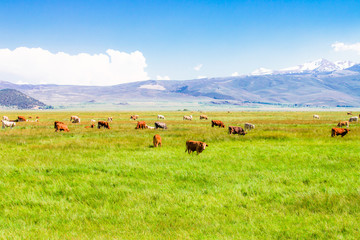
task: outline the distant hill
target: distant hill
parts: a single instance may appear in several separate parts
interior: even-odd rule
[[[247,106],[252,105],[278,105],[300,107],[304,106],[323,107],[360,107],[360,65],[346,62],[333,64],[326,60],[302,65],[287,71],[279,71],[264,75],[252,75],[216,78],[210,78],[187,80],[151,80],[128,83],[111,86],[84,86],[62,85],[20,85],[0,80],[0,88],[13,88],[42,101],[55,106],[87,105],[91,104],[100,106],[104,103],[117,106],[122,102],[131,106],[132,102],[149,102],[153,103],[166,101],[178,103],[191,102],[206,104]]]
[[[44,103],[38,100],[28,96],[17,90],[13,89],[3,89],[1,90],[0,91],[0,105],[2,106],[11,107],[15,107],[19,109],[34,109],[45,108],[46,106]]]

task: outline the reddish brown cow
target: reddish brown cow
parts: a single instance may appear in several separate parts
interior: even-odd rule
[[[345,126],[349,127],[349,121],[342,121],[344,122],[340,122],[336,125],[339,127]]]
[[[32,117],[30,116],[27,118],[32,119]]]
[[[17,118],[18,122],[25,122],[26,120],[27,119],[23,116],[18,116],[18,120]]]
[[[85,128],[94,128],[96,126],[93,124],[90,126],[85,126]]]
[[[36,119],[39,119],[39,116],[36,116]]]
[[[67,126],[67,125],[59,123],[57,123],[55,128],[56,128],[55,132],[62,131],[69,132],[69,130]]]
[[[205,115],[200,115],[200,120],[204,119],[207,120],[209,118]]]
[[[342,137],[346,135],[350,130],[345,128],[332,128],[331,135],[331,137],[338,136],[336,135],[341,135]]]
[[[218,120],[212,120],[212,127],[217,126],[224,128],[225,126],[223,122]]]
[[[154,134],[153,141],[154,147],[158,147],[160,145],[161,148],[162,144],[160,135],[156,134],[155,136]]]
[[[98,129],[102,128],[101,127],[105,128],[110,129],[109,123],[105,121],[98,121]]]
[[[198,155],[200,153],[209,145],[204,142],[198,141],[187,140],[189,141],[186,141],[186,148],[185,152],[187,151],[189,154],[195,151],[196,151]]]
[[[352,115],[352,112],[347,112],[347,115]]]
[[[135,120],[140,116],[137,115],[131,115],[130,119]]]
[[[64,124],[64,123],[59,121],[55,121],[54,124],[54,128],[56,129],[58,127],[55,127],[59,124]]]
[[[147,128],[145,121],[139,121],[138,120],[137,125],[135,129],[143,129]]]
[[[229,129],[229,134],[234,134],[245,135],[246,133],[242,127],[233,126],[229,126],[228,131]]]

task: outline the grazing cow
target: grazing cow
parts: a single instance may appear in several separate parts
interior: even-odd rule
[[[352,115],[352,112],[347,112],[347,115]]]
[[[253,129],[255,129],[255,125],[250,123],[245,123],[244,125],[244,129],[249,131]]]
[[[98,121],[98,129],[102,128],[101,127],[105,128],[110,129],[109,123],[105,121]]]
[[[62,131],[69,132],[69,130],[67,126],[67,125],[61,123],[57,123],[59,124],[56,124],[55,130],[56,128],[55,132]]]
[[[356,116],[352,117],[349,119],[349,122],[357,122],[358,121],[358,117]]]
[[[107,119],[108,122],[112,122],[113,118],[114,117],[108,117],[108,121]]]
[[[161,148],[162,144],[160,135],[156,134],[155,136],[154,134],[153,141],[154,147],[158,147],[160,145]]]
[[[77,118],[79,117],[77,116],[71,116],[70,118],[70,122],[71,122]]]
[[[36,116],[36,119],[39,119],[39,116]]]
[[[91,126],[85,126],[85,128],[94,128],[95,126],[95,124],[91,124]]]
[[[12,129],[12,128],[16,126],[16,123],[15,122],[11,122],[6,120],[1,120],[2,124],[2,128],[9,127]]]
[[[313,115],[313,118],[316,119],[320,119],[319,115]]]
[[[192,115],[188,116],[183,116],[183,120],[190,120],[191,121],[193,117],[192,116]]]
[[[27,119],[23,116],[18,116],[18,120],[17,118],[18,122],[25,122],[26,120]]]
[[[201,120],[203,119],[208,120],[208,117],[205,115],[200,115],[200,120]]]
[[[152,129],[155,129],[155,127],[147,126],[146,124],[146,128],[154,130]]]
[[[60,124],[66,125],[64,123],[59,121],[55,121],[54,124],[54,128],[57,129],[57,125]]]
[[[145,122],[146,121],[139,121],[138,120],[137,125],[135,129],[141,129],[148,128],[145,126],[147,126]]]
[[[72,122],[73,123],[80,123],[80,118],[76,116],[72,116],[71,118],[73,119]]]
[[[131,115],[130,119],[135,120],[140,116],[137,115]]]
[[[349,127],[349,121],[344,121],[340,122],[336,125],[339,127],[340,127],[344,126]]]
[[[224,128],[225,126],[223,122],[218,120],[214,120],[210,121],[212,122],[212,127],[217,126]]]
[[[32,119],[31,115],[30,117],[29,115],[28,119]]]
[[[189,154],[195,151],[197,152],[197,154],[201,153],[207,146],[208,148],[208,144],[204,143],[206,142],[196,141],[195,141],[190,140],[186,141],[186,148],[185,152],[187,151]]]
[[[164,119],[166,118],[162,115],[158,115],[157,118],[158,119]]]
[[[3,116],[3,118],[1,119],[8,121],[9,121],[9,118],[7,116]]]
[[[167,127],[165,123],[159,122],[155,122],[155,129],[161,128],[162,129],[167,129]]]
[[[230,134],[235,134],[244,135],[246,134],[245,130],[241,127],[234,126],[230,126],[228,127],[229,133]]]
[[[331,137],[338,136],[336,135],[341,135],[342,137],[346,135],[350,130],[345,128],[332,128],[331,135]]]

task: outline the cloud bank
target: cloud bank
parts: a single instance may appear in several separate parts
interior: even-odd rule
[[[19,47],[14,50],[4,49],[0,49],[0,80],[8,81],[16,83],[43,84],[74,85],[114,85],[129,82],[148,80],[149,76],[145,70],[147,66],[145,57],[140,51],[136,51],[129,53],[121,52],[116,50],[108,49],[106,53],[94,54],[83,53],[72,55],[63,52],[53,53],[41,48],[35,48]]]
[[[334,50],[338,52],[339,51],[354,51],[358,53],[356,54],[360,54],[360,41],[359,43],[351,44],[346,44],[341,42],[337,42],[331,45]]]

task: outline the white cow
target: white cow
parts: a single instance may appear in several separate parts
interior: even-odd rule
[[[352,117],[349,119],[349,122],[357,122],[358,121],[358,117],[356,116]]]
[[[91,122],[94,123],[96,122],[96,120],[92,119],[91,118]]]
[[[255,125],[250,123],[245,123],[244,126],[245,130],[249,130],[250,132],[251,129],[255,129]]]
[[[147,125],[145,126],[149,129],[155,129],[155,127],[147,126]]]
[[[108,117],[108,121],[107,119],[108,122],[112,122],[113,118],[114,117]]]
[[[192,120],[193,116],[192,118],[192,115],[188,116],[183,116],[183,120]]]
[[[9,118],[7,116],[3,116],[3,120],[9,121]]]
[[[319,115],[313,115],[313,118],[316,119],[320,119]]]
[[[11,122],[6,120],[1,120],[2,122],[2,128],[8,127],[12,128],[16,126],[16,123],[15,122]]]
[[[157,118],[160,119],[164,119],[166,118],[162,115],[158,115]]]
[[[76,116],[73,116],[71,117],[72,123],[80,123],[80,118]]]

